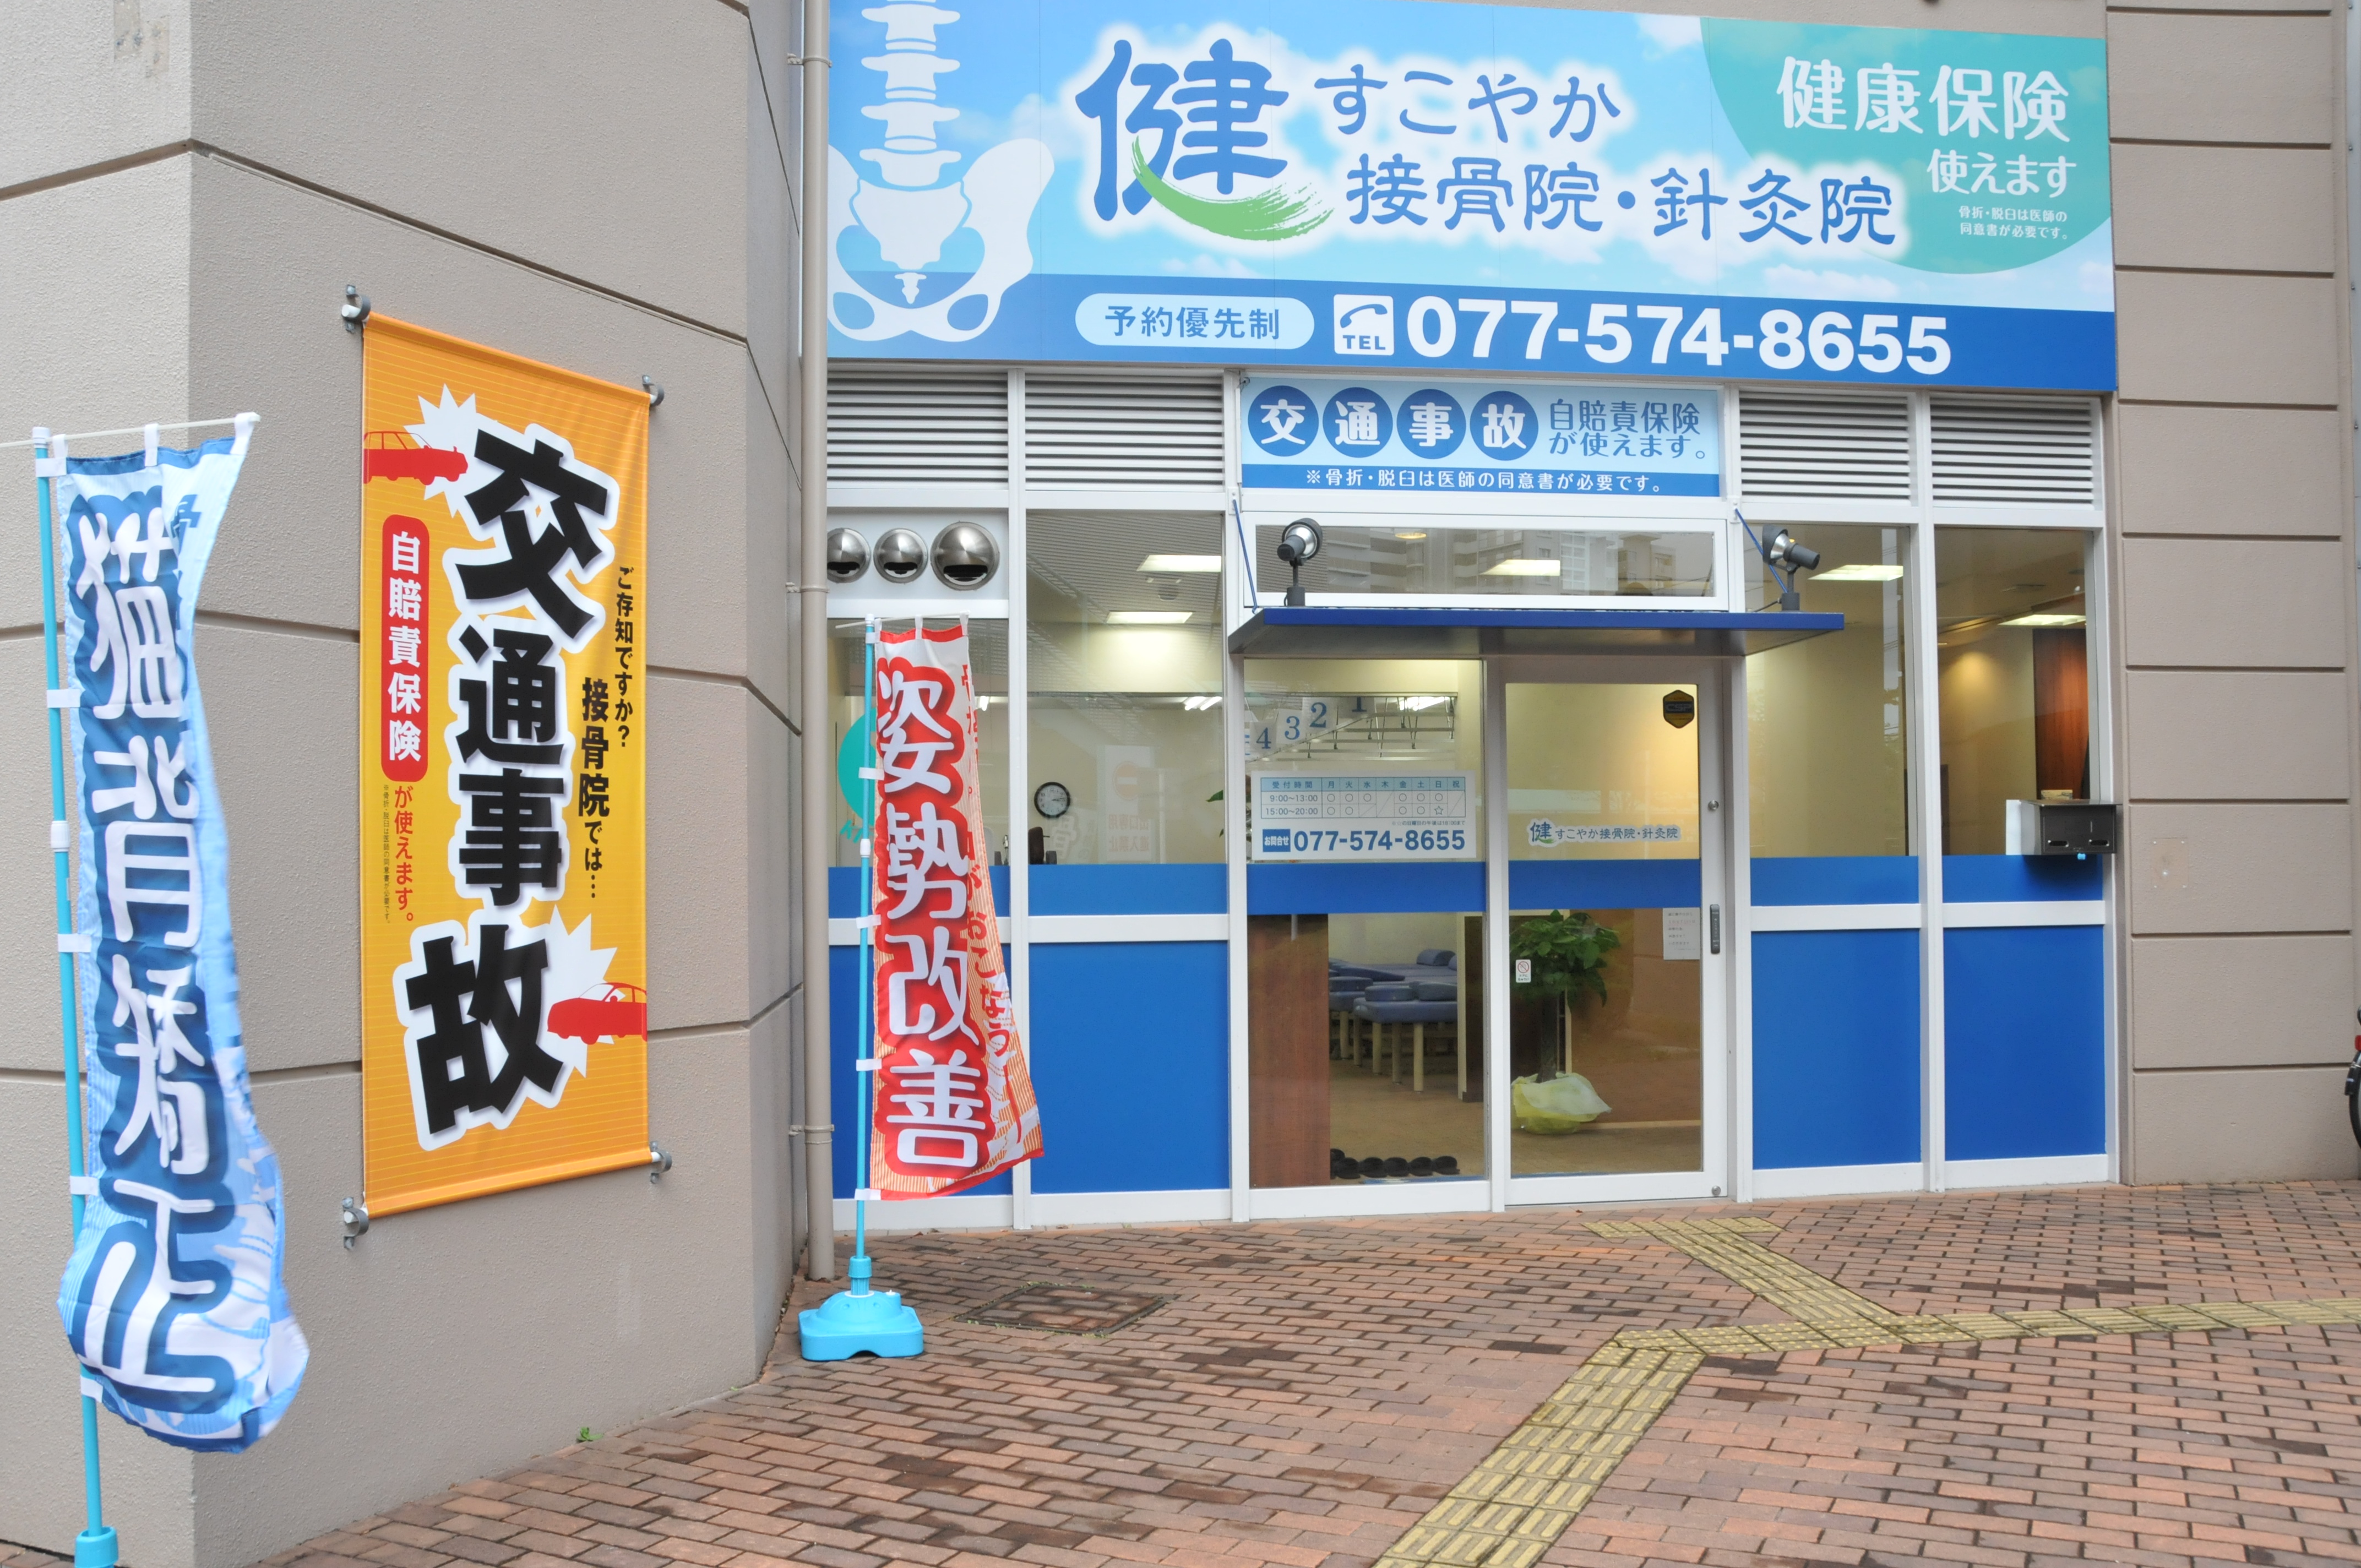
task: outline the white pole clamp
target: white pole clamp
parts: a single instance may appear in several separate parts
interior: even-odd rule
[[[853,917],[851,924],[855,930],[869,929],[882,926],[882,917],[874,915]]]
[[[93,1198],[99,1196],[99,1178],[90,1175],[74,1176],[70,1174],[67,1184],[70,1196]]]
[[[69,826],[63,819],[53,819],[49,826],[49,846],[54,852],[64,852],[70,848]]]
[[[858,1072],[873,1072],[878,1070],[880,1066],[879,1058],[857,1058],[853,1065]]]
[[[57,935],[58,952],[68,954],[79,954],[94,952],[93,938],[85,934],[61,932]]]
[[[854,1195],[855,1201],[882,1201],[882,1193],[879,1189],[870,1188],[857,1189]]]
[[[81,694],[79,688],[54,688],[46,691],[47,706],[53,709],[78,709],[81,705]]]
[[[885,777],[882,769],[872,767],[863,767],[859,770],[859,777],[864,780],[881,781]]]

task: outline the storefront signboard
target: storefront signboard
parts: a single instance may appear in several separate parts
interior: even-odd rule
[[[1720,494],[1719,390],[1543,381],[1489,387],[1477,381],[1356,380],[1284,376],[1251,381],[1240,404],[1244,484],[1249,488],[1454,491],[1711,497]]]
[[[982,14],[926,0],[892,0],[836,12],[829,223],[831,353],[848,356],[1342,366],[1410,373],[1442,367],[1540,372],[2107,390],[2114,384],[2105,52],[2103,40],[1396,0],[1338,5],[1306,0],[1181,0],[1143,10],[1051,0]]]
[[[363,477],[361,779],[364,1156],[367,1204],[374,1216],[647,1162],[645,880],[645,475],[649,404],[645,392],[535,363],[377,315],[366,326]]]
[[[1466,773],[1258,773],[1252,775],[1250,858],[1255,861],[1375,861],[1475,860],[1481,856],[1473,820],[1474,774]]]

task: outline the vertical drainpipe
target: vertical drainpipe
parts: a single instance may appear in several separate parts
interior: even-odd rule
[[[802,352],[800,633],[802,744],[800,775],[803,838],[803,995],[808,1278],[829,1281],[836,1274],[834,1249],[828,877],[832,853],[826,555],[828,526],[827,462],[828,137],[829,60],[813,47],[827,48],[829,35],[828,0],[804,0],[800,340]]]

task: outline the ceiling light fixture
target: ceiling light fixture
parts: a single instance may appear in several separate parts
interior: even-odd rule
[[[1502,561],[1484,571],[1483,575],[1488,576],[1541,577],[1554,577],[1562,575],[1564,564],[1556,560],[1524,558],[1514,558]]]
[[[2041,628],[2083,627],[2086,623],[2086,618],[2083,614],[2035,612],[2003,620],[2000,624],[2005,627]]]
[[[1440,695],[1408,696],[1400,699],[1400,707],[1406,712],[1419,712],[1442,705],[1449,699]]]
[[[1201,695],[1189,696],[1183,700],[1184,710],[1193,712],[1205,710],[1220,706],[1223,699],[1219,695]]]
[[[1217,554],[1152,554],[1144,558],[1137,569],[1140,573],[1163,574],[1191,574],[1218,575],[1222,569],[1222,557]]]
[[[1816,574],[1814,580],[1819,583],[1866,582],[1883,582],[1898,580],[1904,576],[1904,569],[1900,565],[1849,564],[1826,568]]]
[[[1168,626],[1184,624],[1191,619],[1191,611],[1127,610],[1114,610],[1107,613],[1106,624],[1124,626]]]
[[[1425,531],[1405,530],[1395,532],[1393,537],[1399,540],[1414,542],[1425,540],[1428,536]]]

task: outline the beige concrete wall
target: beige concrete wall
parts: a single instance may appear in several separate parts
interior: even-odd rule
[[[2125,1175],[2136,1182],[2355,1175],[2357,1165],[2337,1081],[2354,1028],[2355,537],[2341,87],[2343,8],[2305,4],[2243,16],[2213,4],[2109,10],[2121,383],[2113,425],[2115,762],[2127,821],[2117,867]]]
[[[285,1164],[290,1292],[313,1353],[305,1386],[279,1431],[243,1457],[189,1456],[102,1418],[111,1511],[140,1568],[235,1568],[354,1517],[748,1380],[771,1345],[797,1244],[789,1127],[800,1120],[791,782],[794,773],[795,299],[798,14],[790,0],[531,0],[494,8],[445,1],[328,10],[293,0],[118,0],[110,6],[45,6],[0,38],[0,206],[1,430],[82,429],[258,410],[264,416],[206,586],[197,644],[230,839],[247,1038],[258,1114]],[[651,1128],[678,1163],[660,1183],[629,1171],[387,1219],[346,1252],[338,1202],[359,1192],[357,756],[360,345],[335,319],[348,280],[387,313],[629,385],[653,375],[668,391],[652,420],[649,478]],[[0,970],[0,998],[25,1025],[0,1040],[0,1255],[38,1263],[0,1282],[0,1403],[18,1415],[0,1483],[0,1539],[67,1551],[80,1520],[74,1378],[52,1303],[68,1242],[54,971],[24,962]],[[49,947],[45,751],[36,707],[1,731],[0,933],[21,954]],[[0,571],[0,690],[38,692],[38,575]],[[0,484],[0,536],[32,549],[29,484]]]

